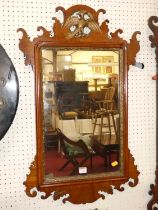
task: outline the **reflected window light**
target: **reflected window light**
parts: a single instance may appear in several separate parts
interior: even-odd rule
[[[65,61],[71,62],[72,58],[71,60],[71,56],[65,56]]]
[[[6,88],[10,91],[14,91],[12,92],[16,91],[17,85],[16,87],[16,82],[13,80],[8,80],[7,84],[6,82]]]

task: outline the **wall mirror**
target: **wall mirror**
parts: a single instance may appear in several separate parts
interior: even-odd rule
[[[30,173],[24,183],[26,187],[27,196],[34,197],[37,193],[31,189],[35,187],[40,191],[46,193],[40,197],[44,199],[50,196],[52,192],[55,200],[66,194],[69,194],[68,200],[74,203],[84,203],[94,201],[100,197],[105,197],[98,191],[104,191],[109,193],[113,193],[113,187],[120,191],[124,190],[122,184],[127,183],[132,187],[137,185],[139,172],[134,164],[134,160],[128,148],[128,131],[127,74],[129,69],[129,65],[134,65],[136,55],[139,50],[139,43],[136,36],[141,32],[135,32],[129,42],[120,37],[122,30],[118,29],[114,32],[109,33],[108,25],[109,21],[105,20],[99,24],[98,17],[100,13],[105,13],[105,10],[101,9],[97,11],[85,5],[75,5],[66,10],[62,7],[58,7],[55,12],[62,11],[64,19],[62,23],[57,18],[53,18],[54,22],[52,31],[48,31],[42,26],[38,27],[43,33],[31,41],[25,30],[21,28],[17,31],[21,31],[23,35],[18,46],[25,56],[25,65],[32,65],[35,72],[36,117],[37,145],[37,154],[30,167]]]

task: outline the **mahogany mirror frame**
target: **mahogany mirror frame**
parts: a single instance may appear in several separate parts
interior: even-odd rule
[[[99,25],[98,18],[100,12],[105,14],[105,10],[101,9],[97,11],[90,7],[85,5],[75,5],[66,10],[62,7],[57,7],[55,12],[62,11],[64,19],[62,24],[57,18],[53,18],[54,21],[53,30],[54,35],[52,37],[52,31],[47,31],[42,25],[36,29],[43,32],[43,34],[38,36],[31,41],[25,30],[21,28],[17,29],[24,34],[20,40],[19,47],[25,56],[25,65],[32,65],[35,72],[35,90],[36,112],[37,153],[34,160],[31,164],[30,171],[24,184],[26,187],[26,194],[30,197],[35,197],[37,194],[36,190],[32,190],[35,186],[38,191],[46,193],[40,197],[44,199],[48,198],[54,191],[53,198],[56,200],[66,194],[70,196],[62,198],[64,203],[67,200],[73,203],[87,203],[95,201],[101,197],[105,197],[97,191],[103,191],[112,194],[113,192],[113,188],[121,191],[125,190],[122,184],[128,183],[131,188],[138,184],[138,178],[139,172],[136,165],[134,163],[134,159],[128,148],[128,89],[127,82],[129,66],[135,64],[135,57],[140,48],[136,35],[141,33],[138,31],[134,32],[129,42],[120,37],[123,31],[119,28],[114,32],[109,33],[108,25],[109,21],[105,20]],[[100,49],[98,48],[122,49],[123,53],[123,72],[124,78],[121,85],[123,86],[123,128],[124,132],[123,137],[123,156],[124,158],[123,175],[119,176],[103,177],[99,176],[95,178],[71,180],[62,181],[46,184],[44,182],[43,155],[43,134],[42,121],[43,117],[41,112],[42,108],[42,94],[40,66],[40,49],[45,46],[56,47],[74,47],[85,48],[87,47]],[[86,12],[93,22],[94,27],[89,27],[90,33],[86,34],[83,29],[86,25],[86,20],[83,19],[85,25],[79,33],[75,33],[70,30],[70,27],[67,27],[66,21],[70,20],[71,16],[78,12],[82,11]]]
[[[149,39],[151,43],[151,48],[155,48],[155,52],[156,70],[156,75],[155,75],[151,78],[156,81],[156,162],[155,179],[155,184],[151,184],[150,187],[149,195],[152,196],[147,205],[147,210],[154,210],[158,209],[156,206],[156,205],[158,202],[158,94],[157,96],[158,90],[158,24],[157,26],[158,20],[158,16],[151,16],[148,20],[148,25],[153,34],[149,36]]]

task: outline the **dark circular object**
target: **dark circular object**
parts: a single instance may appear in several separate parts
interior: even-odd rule
[[[11,125],[14,118],[16,112],[19,99],[19,85],[17,75],[14,67],[11,60],[2,46],[1,44],[0,46],[0,140],[2,139],[8,130]]]

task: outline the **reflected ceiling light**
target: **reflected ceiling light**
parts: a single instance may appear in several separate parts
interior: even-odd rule
[[[109,78],[109,75],[108,74],[94,73],[85,73],[87,74],[83,74],[83,76],[86,80],[86,78],[97,79],[104,79],[104,80]]]
[[[108,79],[108,75],[106,74],[94,74],[93,77],[93,79]]]
[[[104,66],[118,66],[118,65],[117,61],[116,63],[88,63],[88,66],[94,66],[98,67],[99,65],[99,67]]]

